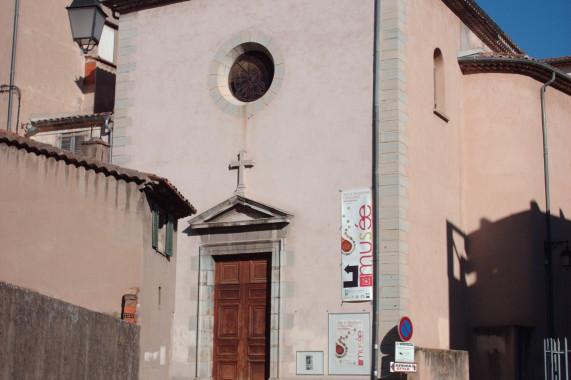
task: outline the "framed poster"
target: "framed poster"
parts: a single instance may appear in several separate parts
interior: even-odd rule
[[[342,301],[370,301],[373,297],[373,223],[372,194],[370,189],[341,192],[341,242]]]
[[[329,340],[328,353],[329,375],[370,375],[371,365],[370,313],[333,313],[329,315]]]
[[[323,375],[324,367],[324,351],[296,351],[296,375]]]

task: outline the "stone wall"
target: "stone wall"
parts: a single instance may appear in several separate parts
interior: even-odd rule
[[[418,365],[418,373],[407,374],[407,379],[412,380],[469,380],[469,360],[467,351],[453,350],[447,350],[423,348],[415,348],[415,361]]]
[[[138,379],[139,371],[139,327],[112,317],[69,304],[16,286],[0,282],[0,378],[7,379]]]

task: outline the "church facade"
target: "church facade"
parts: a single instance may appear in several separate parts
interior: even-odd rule
[[[555,67],[527,57],[472,0],[290,1],[150,1],[126,2],[107,0],[102,3],[121,14],[115,103],[113,163],[158,172],[172,179],[183,193],[191,196],[199,215],[178,227],[176,296],[171,345],[166,363],[172,379],[303,378],[307,375],[336,378],[390,377],[399,321],[406,315],[415,327],[408,337],[417,349],[418,378],[431,378],[428,361],[419,360],[435,351],[458,359],[433,366],[449,378],[468,378],[468,351],[472,378],[532,378],[542,371],[542,338],[549,334],[570,335],[569,326],[560,315],[570,311],[563,292],[571,283],[551,242],[568,240],[571,181],[567,175],[571,155],[563,142],[571,138],[571,77]],[[549,166],[544,166],[543,125],[549,135]],[[549,268],[544,265],[544,239],[549,243]],[[545,171],[551,174],[550,192],[545,191]],[[355,265],[346,260],[356,254]],[[547,295],[551,278],[554,291]],[[547,238],[546,224],[553,224]]]

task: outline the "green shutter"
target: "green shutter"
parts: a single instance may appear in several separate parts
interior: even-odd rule
[[[153,207],[152,212],[152,246],[154,249],[158,249],[158,240],[159,220],[159,214],[158,210]]]
[[[168,257],[173,255],[173,251],[174,229],[174,218],[170,215],[168,215],[167,218],[166,232],[165,241],[165,253]]]

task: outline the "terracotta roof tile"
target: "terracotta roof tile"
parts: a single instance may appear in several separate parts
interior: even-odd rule
[[[159,188],[155,189],[163,194],[167,197],[171,198],[175,197],[179,199],[188,205],[189,209],[186,216],[191,215],[196,213],[197,211],[189,202],[171,182],[167,178],[161,177],[151,173],[143,173],[162,188],[162,190],[158,189]],[[173,215],[176,210],[170,210]],[[174,203],[177,199],[172,199]]]
[[[488,57],[503,58],[520,59],[524,59],[535,60],[524,54],[506,53],[502,52],[496,53],[498,52],[485,52],[477,55],[475,56],[478,57]]]
[[[31,124],[41,132],[62,129],[89,127],[95,125],[102,125],[106,120],[113,121],[113,112],[105,112],[101,113],[84,115],[73,115],[43,119],[39,119],[31,120]]]
[[[107,7],[113,11],[118,13],[123,14],[159,6],[161,6],[184,1],[190,1],[188,0],[102,0],[103,5]]]
[[[57,117],[46,119],[38,119],[32,121],[35,123],[48,123],[67,122],[75,120],[84,119],[103,119],[108,116],[112,116],[114,112],[102,112],[100,113],[89,114],[79,115],[69,115]]]
[[[571,56],[560,56],[562,57],[557,57],[542,59],[540,61],[548,63],[556,63],[560,62],[565,63],[571,63]]]
[[[541,59],[540,61],[548,64],[555,67],[560,67],[571,66],[571,56],[564,56],[560,57],[556,57],[544,59]]]
[[[196,210],[182,194],[165,178],[131,169],[124,168],[113,164],[107,163],[63,150],[48,144],[41,143],[8,131],[0,130],[0,143],[22,149],[28,152],[64,161],[67,164],[105,174],[127,182],[134,182],[142,186],[142,190],[149,193],[155,197],[159,198],[158,201],[162,201],[169,212],[179,218],[185,217],[196,213]]]
[[[488,73],[505,73],[525,75],[529,77],[533,78],[542,83],[547,83],[555,74],[555,81],[551,86],[571,96],[571,76],[542,61],[533,59],[525,55],[515,54],[495,54],[485,53],[475,56],[463,57],[457,58],[463,74]]]

